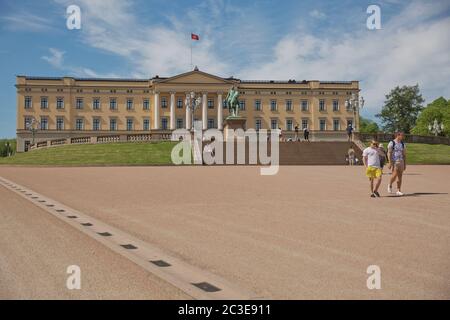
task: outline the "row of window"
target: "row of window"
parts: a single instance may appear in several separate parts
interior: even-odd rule
[[[84,118],[79,118],[75,120],[75,130],[85,130],[85,122]],[[102,130],[100,118],[94,117],[92,123],[92,130],[97,131]],[[109,131],[118,131],[118,123],[116,118],[109,118]],[[40,122],[40,130],[48,130],[49,128],[48,117],[41,117]],[[131,118],[126,118],[126,130],[131,131],[135,130],[135,121]],[[64,130],[64,117],[56,117],[56,130]],[[294,131],[294,119],[286,119],[286,123],[285,127],[287,131]],[[169,119],[164,116],[161,120],[161,129],[165,130],[169,129]],[[333,119],[333,129],[331,130],[337,131],[341,130],[341,119]],[[142,130],[146,131],[150,130],[150,119],[145,118],[142,123]],[[319,119],[319,130],[323,131],[327,130],[327,123],[326,119]],[[278,119],[271,119],[270,124],[270,129],[278,129],[280,124]],[[184,128],[184,118],[176,118],[176,128],[180,129]],[[263,129],[263,125],[262,119],[255,119],[255,129],[258,130]],[[309,119],[301,119],[301,128],[302,130],[309,127]],[[211,118],[207,120],[208,129],[215,128],[215,119]],[[25,128],[29,128],[32,120],[30,117],[25,117]],[[346,126],[351,125],[353,128],[353,120],[348,118]],[[199,119],[194,119],[195,121]]]
[[[116,98],[109,98],[109,106],[110,110],[118,110],[117,100]],[[301,111],[305,112],[309,111],[309,100],[301,100],[300,105]],[[95,110],[99,110],[101,106],[100,98],[92,98],[92,108]],[[84,98],[76,98],[75,109],[84,109]],[[56,109],[64,109],[64,98],[58,97],[56,101]],[[254,111],[262,111],[262,101],[258,99],[254,101]],[[270,110],[274,112],[278,111],[278,104],[277,100],[270,100]],[[293,100],[285,100],[285,111],[293,111]],[[126,110],[134,110],[134,103],[133,99],[126,99]],[[41,97],[41,109],[48,109],[48,97]],[[332,110],[336,112],[340,110],[339,100],[332,100]],[[326,104],[324,99],[319,99],[319,111],[327,111]],[[25,109],[29,109],[32,108],[32,98],[27,96],[25,99]],[[142,104],[143,106],[143,110],[150,110],[150,99],[144,99]],[[246,100],[240,100],[239,103],[240,110],[243,111],[246,109]],[[161,108],[167,108],[168,104],[167,100],[164,96],[161,100]],[[180,109],[185,105],[182,99],[178,99],[175,106]],[[214,109],[214,99],[208,99],[207,106],[210,109]]]

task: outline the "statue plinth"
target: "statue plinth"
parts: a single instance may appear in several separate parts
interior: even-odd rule
[[[230,116],[225,119],[224,124],[224,141],[228,141],[228,135],[232,133],[229,132],[232,130],[240,129],[245,130],[246,120],[246,118],[240,117],[236,117]]]

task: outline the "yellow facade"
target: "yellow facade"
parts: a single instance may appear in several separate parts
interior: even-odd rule
[[[168,78],[155,77],[151,79],[87,79],[67,77],[59,78],[18,76],[16,85],[17,89],[17,127],[18,151],[24,151],[25,145],[31,143],[31,133],[29,123],[34,119],[35,134],[37,141],[78,136],[96,136],[114,133],[142,133],[191,127],[191,115],[184,102],[187,93],[193,91],[204,99],[202,103],[195,111],[194,119],[202,121],[204,129],[212,127],[222,129],[224,120],[228,115],[228,111],[221,106],[230,87],[236,86],[240,92],[240,99],[243,108],[239,114],[246,118],[246,128],[281,129],[291,132],[297,124],[300,131],[305,125],[312,131],[344,131],[350,121],[357,130],[359,116],[354,111],[345,109],[345,101],[352,93],[359,94],[359,83],[355,81],[330,82],[316,81],[258,81],[223,78],[196,70]]]

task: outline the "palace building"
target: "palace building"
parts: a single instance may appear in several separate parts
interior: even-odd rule
[[[91,137],[91,139],[105,139],[110,136],[125,137],[133,137],[134,141],[145,140],[145,136],[169,134],[171,130],[182,128],[191,128],[191,119],[202,121],[203,129],[214,128],[223,129],[224,120],[228,115],[228,111],[222,104],[230,87],[236,86],[240,93],[240,108],[239,115],[246,118],[246,128],[263,129],[281,129],[287,133],[293,131],[296,125],[301,130],[306,126],[313,132],[344,131],[349,124],[358,129],[359,111],[345,108],[345,102],[353,94],[359,95],[359,81],[337,81],[297,80],[278,81],[270,80],[244,80],[233,78],[224,78],[196,70],[171,77],[162,77],[156,76],[150,79],[111,79],[93,78],[17,76],[17,152],[26,151],[33,142],[67,139],[78,137]],[[186,93],[194,92],[203,99],[192,117],[190,108],[185,105]]]

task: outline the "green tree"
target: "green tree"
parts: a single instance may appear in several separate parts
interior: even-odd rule
[[[441,135],[450,136],[450,100],[441,97],[431,102],[433,103],[428,104],[426,108],[422,110],[417,120],[416,125],[412,130],[412,134],[423,135],[432,135],[428,128],[429,125],[434,123],[434,120],[437,119],[438,123],[444,123],[444,131]]]
[[[424,101],[420,92],[418,84],[414,86],[409,86],[395,87],[390,93],[386,95],[386,100],[380,114],[375,115],[381,119],[383,130],[389,132],[401,131],[405,133],[410,133],[412,128],[415,126],[419,112],[423,109],[422,105]]]
[[[372,120],[361,117],[360,118],[360,132],[363,133],[376,133],[380,131],[378,124]]]

